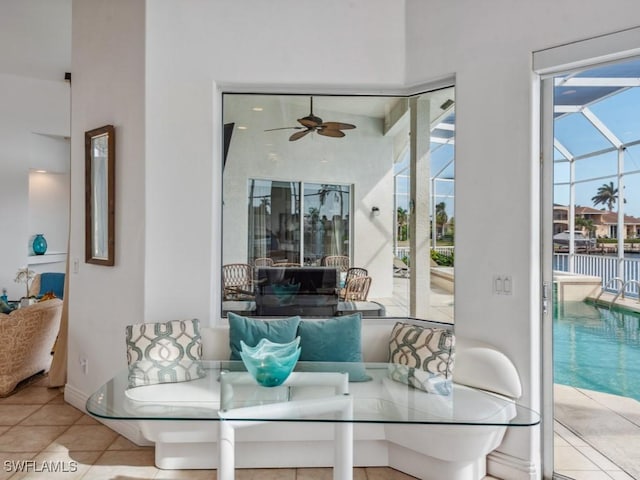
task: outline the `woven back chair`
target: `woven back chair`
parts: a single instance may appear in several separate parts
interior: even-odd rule
[[[324,258],[324,266],[334,267],[338,268],[342,272],[346,272],[349,268],[349,256],[343,256],[337,255],[339,256],[328,256]]]
[[[259,257],[261,258],[256,258],[254,261],[254,266],[258,267],[265,266],[269,267],[274,265],[274,261],[270,258],[264,257]]]
[[[253,268],[248,264],[236,263],[223,265],[222,270],[223,300],[248,300],[254,298],[253,283]]]
[[[345,300],[346,290],[346,286],[352,279],[360,277],[364,277],[368,276],[368,270],[364,268],[358,267],[352,267],[347,270],[346,275],[343,286],[340,291],[340,298]]]
[[[362,277],[355,277],[350,280],[346,283],[345,288],[344,301],[366,301],[368,296],[369,289],[371,284],[372,278],[368,276]]]

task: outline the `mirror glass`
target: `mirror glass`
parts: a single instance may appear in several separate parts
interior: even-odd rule
[[[403,317],[411,316],[453,322],[454,178],[455,108],[453,87],[410,97],[235,94],[223,93],[224,150],[223,155],[223,182],[222,311],[251,316],[332,316],[358,312],[370,316]]]
[[[113,126],[105,126],[86,133],[85,145],[86,153],[86,262],[107,265],[114,265],[114,197],[115,159],[114,144],[115,140]]]

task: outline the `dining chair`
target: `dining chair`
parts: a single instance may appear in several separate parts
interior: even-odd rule
[[[354,277],[346,284],[345,288],[344,301],[366,301],[372,280],[372,278],[368,276],[362,277]]]
[[[335,256],[328,256],[324,258],[324,265],[331,267],[336,267],[342,272],[346,272],[349,268],[349,256],[333,255]]]
[[[355,278],[368,276],[368,270],[364,268],[358,267],[352,267],[347,270],[343,286],[340,291],[340,299],[344,299],[346,292],[346,286],[349,282],[351,280]]]
[[[270,258],[266,257],[259,257],[261,258],[256,258],[254,261],[254,265],[255,267],[266,266],[272,266],[274,265],[274,261]]]
[[[253,269],[250,264],[238,263],[223,265],[222,270],[223,300],[248,300],[254,298],[253,279]]]

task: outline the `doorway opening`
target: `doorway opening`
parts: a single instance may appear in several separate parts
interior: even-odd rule
[[[554,472],[563,478],[580,478],[587,471],[603,472],[614,478],[640,478],[640,463],[635,452],[640,445],[640,339],[640,315],[631,310],[639,311],[640,261],[640,199],[634,193],[640,190],[640,121],[636,113],[640,108],[640,59],[635,58],[558,73],[544,82],[551,82],[546,91],[553,91],[553,225],[552,229],[553,283],[552,325],[553,349]]]

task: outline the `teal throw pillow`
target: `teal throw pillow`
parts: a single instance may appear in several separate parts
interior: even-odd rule
[[[296,339],[298,326],[301,320],[299,316],[290,317],[285,319],[269,320],[265,320],[245,317],[229,312],[228,314],[230,347],[231,353],[230,360],[241,360],[240,354],[241,348],[240,341],[251,347],[255,347],[261,339],[265,338],[275,343],[288,343]]]
[[[350,315],[335,317],[323,320],[302,320],[298,328],[301,350],[300,361],[326,362],[352,362],[352,365],[345,365],[350,377],[350,381],[355,382],[372,380],[366,373],[362,357],[361,334],[361,313],[356,313]]]

